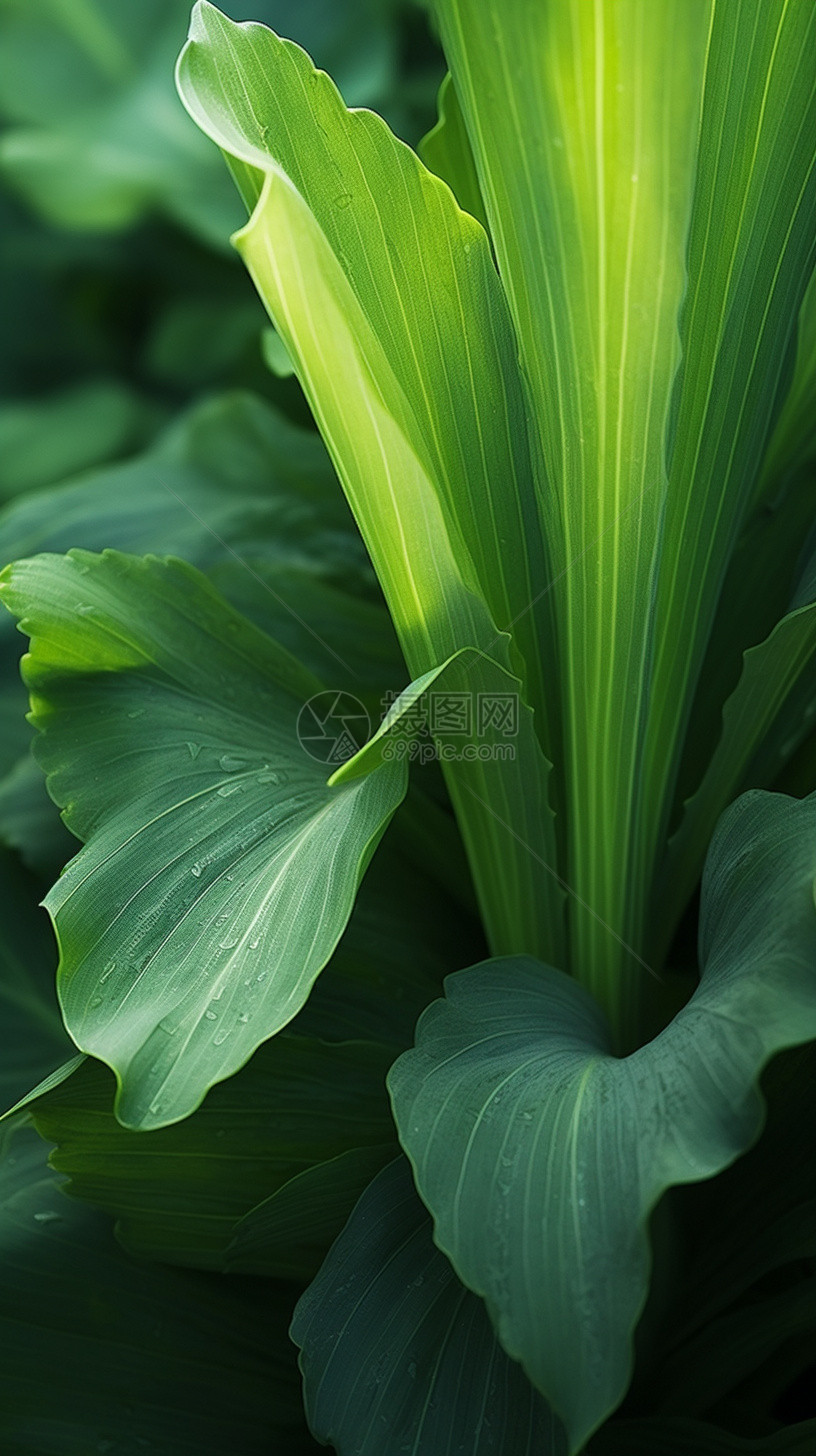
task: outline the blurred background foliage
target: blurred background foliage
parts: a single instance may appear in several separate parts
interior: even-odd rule
[[[229,234],[244,221],[240,202],[219,154],[185,115],[174,90],[173,65],[186,35],[190,4],[180,0],[0,0],[0,230],[6,298],[0,369],[0,501],[136,452],[192,397],[203,390],[253,388],[305,424],[308,418],[295,383],[268,370],[262,350],[262,317],[250,282],[229,246]],[[381,110],[397,133],[413,145],[432,122],[443,65],[422,10],[410,0],[255,0],[249,5],[232,2],[223,7],[235,19],[259,19],[300,43],[335,78],[348,103]]]

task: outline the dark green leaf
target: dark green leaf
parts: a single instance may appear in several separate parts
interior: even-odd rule
[[[443,1253],[433,1244],[431,1222],[415,1191],[407,1164],[401,1159],[384,1168],[363,1195],[317,1277],[296,1306],[291,1336],[302,1349],[305,1399],[310,1426],[320,1441],[333,1444],[340,1456],[398,1456],[444,1456],[457,1450],[475,1456],[562,1456],[566,1449],[562,1432],[516,1363],[508,1359],[497,1342],[482,1302],[462,1287]]]

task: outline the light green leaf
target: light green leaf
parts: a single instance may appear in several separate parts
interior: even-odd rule
[[[434,1246],[430,1219],[417,1196],[406,1162],[401,1158],[383,1169],[363,1195],[317,1277],[296,1306],[291,1336],[300,1347],[306,1408],[311,1428],[319,1441],[332,1444],[340,1456],[381,1456],[402,1451],[417,1456],[445,1456],[454,1450],[477,1456],[564,1456],[563,1433],[516,1363],[508,1359],[498,1343],[481,1301],[461,1286],[445,1256]]]
[[[258,25],[235,26],[210,4],[198,3],[193,14],[190,41],[179,61],[178,85],[187,109],[229,158],[242,192],[254,212],[236,242],[293,361],[372,556],[413,678],[418,678],[464,648],[474,646],[520,677],[546,752],[557,676],[554,671],[545,556],[531,460],[531,440],[512,326],[484,230],[457,207],[449,191],[372,113],[347,111],[335,89],[299,49]],[[554,829],[545,816],[529,853],[512,821],[502,827],[504,862],[533,886],[526,898],[536,915],[535,935],[522,938],[561,959],[559,889],[552,873],[557,857]],[[481,844],[494,839],[501,820],[473,796],[456,804],[494,949],[519,946],[519,931],[477,860]],[[531,782],[543,799],[545,762],[506,763],[507,794],[522,802]]]
[[[601,997],[622,1040],[630,1039],[644,970],[625,947],[642,941],[641,881],[624,868],[633,854],[652,637],[652,603],[666,490],[666,434],[680,349],[676,319],[686,285],[685,248],[703,70],[708,0],[668,0],[656,5],[634,0],[541,0],[435,0],[442,38],[471,143],[502,280],[510,302],[547,467],[538,484],[553,561],[565,709],[566,797],[572,857],[564,873],[577,894],[569,903],[574,972]]]
[[[435,1237],[467,1285],[484,1296],[506,1350],[521,1362],[568,1427],[571,1451],[577,1451],[625,1393],[631,1372],[631,1335],[646,1298],[649,1270],[646,1219],[667,1186],[711,1177],[757,1138],[764,1110],[755,1079],[772,1053],[816,1034],[816,795],[802,802],[758,792],[745,795],[723,817],[710,851],[703,887],[700,985],[690,1001],[655,1039],[623,1060],[612,1056],[609,1030],[597,1005],[579,983],[531,960],[490,962],[447,979],[447,1001],[435,1003],[419,1021],[416,1049],[401,1056],[388,1076],[401,1140],[412,1160],[420,1193],[435,1217]]]
[[[202,1107],[181,1123],[147,1133],[122,1127],[113,1114],[114,1083],[108,1070],[90,1059],[69,1079],[28,1106],[38,1131],[55,1146],[50,1165],[68,1177],[66,1192],[113,1215],[119,1240],[131,1254],[176,1265],[223,1270],[233,1262],[227,1253],[236,1225],[265,1198],[291,1209],[290,1220],[267,1232],[256,1251],[244,1248],[240,1268],[285,1279],[310,1279],[370,1178],[394,1153],[394,1134],[383,1079],[393,1056],[392,1049],[365,1041],[325,1043],[286,1031],[259,1049],[244,1069],[211,1091]]]
[[[4,1272],[0,1294],[0,1338],[4,1354],[0,1374],[0,1438],[6,1456],[88,1456],[88,1452],[135,1452],[151,1449],[175,1456],[265,1456],[271,1448],[301,1454],[313,1448],[304,1429],[295,1360],[280,1327],[287,1314],[288,1294],[273,1284],[237,1287],[221,1278],[159,1268],[132,1261],[117,1247],[105,1216],[65,1197],[54,1174],[45,1167],[46,1147],[32,1131],[18,1131],[0,1163],[0,1255]]]
[[[343,932],[365,867],[406,788],[406,766],[384,765],[358,783],[328,789],[325,764],[310,757],[296,737],[297,716],[322,685],[283,650],[228,607],[199,573],[179,562],[78,552],[65,557],[37,557],[6,570],[1,595],[33,639],[26,669],[35,725],[43,732],[37,752],[67,823],[86,844],[47,897],[62,952],[59,988],[65,1019],[78,1046],[113,1066],[118,1078],[117,1114],[127,1126],[155,1128],[184,1117],[198,1105],[209,1087],[241,1067],[257,1046],[295,1016]]]
[[[438,101],[439,121],[419,144],[419,154],[429,169],[449,184],[460,207],[476,218],[487,229],[488,225],[473,156],[463,117],[450,74],[445,76],[439,92]]]
[[[195,6],[189,42],[179,61],[178,78],[181,97],[199,125],[237,162],[254,171],[257,207],[238,244],[300,375],[363,531],[397,623],[413,677],[465,646],[487,647],[521,613],[517,633],[530,675],[537,673],[540,653],[529,603],[542,576],[543,548],[533,487],[524,406],[510,323],[483,230],[456,207],[448,191],[373,113],[347,111],[330,79],[315,70],[305,53],[260,25],[235,26],[211,5]],[[492,479],[505,478],[515,489],[491,490]],[[399,471],[399,511],[396,515],[392,480]]]

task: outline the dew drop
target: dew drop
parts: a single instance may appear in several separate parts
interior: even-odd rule
[[[231,785],[222,785],[217,790],[217,795],[220,797],[225,798],[233,795],[241,791],[243,785],[237,784]]]
[[[208,1009],[205,1013],[206,1019],[213,1020],[217,1020],[217,1013]]]
[[[249,941],[249,949],[254,950],[258,948],[260,944],[261,936],[256,936]]]
[[[197,863],[192,866],[191,870],[191,874],[197,878],[201,876],[202,870],[202,866]]]
[[[112,960],[107,962],[100,977],[100,984],[106,982],[116,969],[116,960]]]
[[[231,1034],[231,1028],[222,1027],[216,1034],[213,1039],[213,1046],[221,1046]]]
[[[186,746],[192,759],[195,760],[199,755],[201,751],[201,745],[192,741],[187,741]]]
[[[50,1223],[58,1221],[62,1221],[62,1215],[54,1211],[42,1211],[34,1214],[34,1220],[40,1224]]]
[[[91,616],[97,609],[92,605],[82,604],[77,607],[77,614],[81,616]]]
[[[97,995],[92,997],[89,1003],[90,1008],[95,1008],[102,1004],[103,999],[101,995]]]
[[[337,195],[334,201],[335,206],[340,209],[345,209],[352,203],[352,194],[347,192]]]
[[[246,759],[237,755],[227,753],[220,756],[219,761],[219,765],[224,772],[237,772],[241,770],[246,769],[248,765]]]
[[[246,1024],[249,1022],[250,1018],[249,1014],[245,1013],[241,1013],[237,1019],[240,1024]]]
[[[234,936],[228,936],[221,940],[219,943],[220,949],[227,950],[234,948],[238,943],[238,937]]]

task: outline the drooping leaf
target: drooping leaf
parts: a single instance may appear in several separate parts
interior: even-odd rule
[[[295,1453],[312,1449],[303,1425],[295,1362],[281,1329],[289,1297],[272,1283],[257,1288],[203,1275],[148,1266],[131,1260],[116,1244],[105,1216],[65,1197],[53,1172],[45,1168],[46,1147],[31,1130],[18,1132],[0,1160],[0,1247],[4,1274],[0,1288],[0,1336],[4,1353],[0,1373],[0,1440],[7,1456],[88,1456],[89,1452],[160,1450],[168,1456],[260,1456],[275,1447]]]
[[[483,229],[457,207],[448,189],[372,113],[347,111],[331,81],[313,68],[306,54],[260,25],[234,26],[210,4],[199,3],[178,69],[179,91],[190,113],[226,154],[253,216],[235,240],[293,361],[372,556],[414,679],[466,648],[477,648],[520,677],[546,752],[557,676],[545,671],[553,653],[545,561],[523,388],[509,315]],[[493,947],[516,945],[519,935],[500,895],[477,865],[480,844],[503,833],[503,861],[513,869],[535,921],[532,943],[561,959],[557,849],[551,815],[542,816],[532,840],[472,795],[456,803]],[[506,762],[503,775],[519,803],[533,782],[546,798],[546,761]]]
[[[70,829],[86,843],[47,897],[61,946],[60,997],[75,1043],[113,1066],[118,1078],[117,1115],[130,1127],[160,1127],[192,1112],[209,1087],[242,1066],[257,1046],[295,1016],[343,932],[363,870],[406,789],[406,766],[386,763],[356,783],[329,789],[326,765],[308,754],[297,737],[297,717],[323,686],[288,654],[227,606],[199,573],[177,561],[75,552],[66,557],[36,557],[5,572],[2,595],[33,640],[25,671],[41,736],[37,752]]]
[[[460,1450],[471,1456],[561,1456],[566,1451],[562,1431],[517,1364],[508,1358],[497,1341],[481,1300],[462,1287],[445,1256],[433,1243],[431,1222],[414,1189],[407,1164],[401,1158],[383,1169],[366,1191],[317,1276],[296,1307],[291,1336],[301,1348],[305,1400],[310,1427],[321,1442],[332,1444],[340,1456],[395,1456],[400,1452],[429,1456]]]
[[[757,792],[742,797],[721,820],[705,870],[701,932],[702,980],[693,997],[658,1037],[623,1060],[612,1057],[609,1030],[597,1005],[577,982],[530,960],[491,962],[447,979],[447,1001],[435,1003],[420,1019],[416,1048],[399,1059],[388,1076],[401,1140],[412,1159],[420,1192],[435,1217],[435,1236],[467,1285],[484,1296],[504,1346],[525,1368],[568,1426],[571,1450],[576,1452],[622,1397],[631,1375],[631,1333],[644,1304],[650,1267],[645,1221],[667,1186],[708,1177],[727,1165],[758,1136],[763,1110],[755,1079],[772,1052],[809,1039],[816,1030],[816,795],[802,802]]]
[[[56,1146],[50,1165],[68,1177],[67,1192],[115,1217],[119,1240],[133,1255],[178,1265],[221,1271],[235,1262],[227,1254],[237,1224],[263,1200],[278,1200],[292,1211],[289,1223],[267,1231],[254,1256],[244,1248],[240,1269],[287,1279],[310,1278],[372,1175],[393,1155],[394,1134],[383,1080],[393,1055],[390,1048],[364,1041],[327,1043],[285,1032],[260,1048],[246,1067],[211,1091],[201,1108],[183,1122],[147,1133],[124,1128],[113,1114],[114,1083],[107,1068],[89,1060],[58,1088],[39,1098],[28,1108],[41,1135]]]

